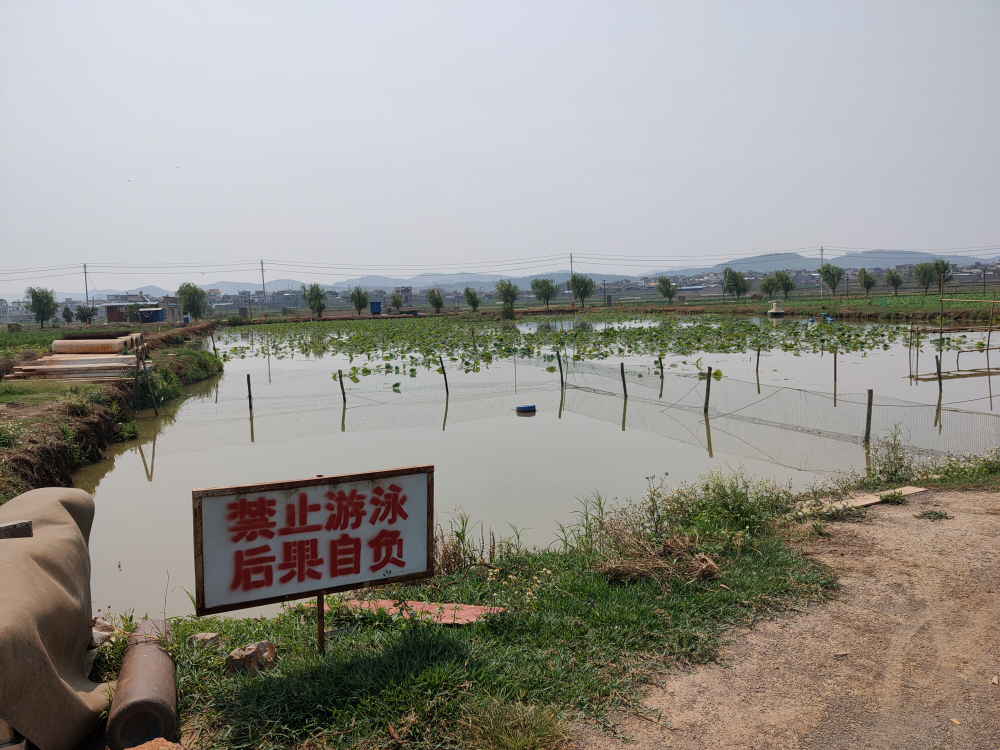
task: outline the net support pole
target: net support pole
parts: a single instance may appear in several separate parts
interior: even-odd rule
[[[627,392],[627,388],[625,376],[625,372],[624,363],[620,363],[620,368],[621,378],[623,386],[623,395],[626,400],[628,396]]]
[[[864,440],[867,445],[870,441],[871,427],[873,403],[873,389],[868,389],[867,394],[867,410],[866,423],[865,436]]]
[[[340,388],[342,392],[342,396],[344,404],[346,405],[346,394],[345,387],[343,383],[343,377],[342,370],[338,369],[338,381],[340,385]]]
[[[710,389],[713,370],[713,367],[708,367],[707,371],[706,384],[706,390],[705,397],[703,413],[708,414],[710,399]]]
[[[445,367],[443,361],[443,357],[439,354],[439,362],[441,366],[442,372],[444,378],[444,382],[446,390],[446,395],[449,395],[449,389]]]
[[[941,368],[941,364],[939,355],[935,355],[935,359],[936,367],[937,377],[939,388],[939,393],[943,392],[942,377]]]
[[[565,387],[563,367],[561,357],[561,353],[557,349],[556,354],[557,363],[559,367],[560,381],[560,387],[563,388]]]
[[[249,410],[252,415],[253,409],[253,401],[251,383],[251,377],[249,373],[247,375],[248,403],[249,405]]]

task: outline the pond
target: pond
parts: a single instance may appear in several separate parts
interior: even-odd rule
[[[755,352],[666,353],[662,381],[657,357],[635,349],[614,357],[605,353],[620,341],[602,340],[603,357],[573,359],[573,349],[564,354],[565,392],[550,347],[521,341],[511,349],[531,352],[531,357],[499,356],[500,343],[477,338],[477,360],[455,349],[443,356],[449,394],[435,357],[396,350],[390,360],[362,353],[330,353],[324,345],[307,354],[274,341],[251,331],[218,337],[227,360],[224,374],[186,389],[185,396],[154,414],[139,416],[140,440],[114,447],[103,462],[78,470],[73,482],[94,495],[98,510],[91,543],[94,606],[171,616],[194,611],[184,590],[193,592],[191,489],[434,464],[438,522],[446,526],[460,508],[488,533],[519,534],[525,543],[541,546],[551,543],[559,523],[571,522],[582,498],[597,492],[608,499],[640,496],[652,480],[676,486],[713,467],[745,465],[751,473],[787,480],[804,489],[822,473],[865,468],[863,393],[870,387],[878,394],[874,437],[901,423],[927,450],[948,449],[970,431],[970,419],[990,419],[987,431],[977,422],[972,431],[992,441],[991,372],[981,373],[987,353],[961,353],[962,372],[947,376],[940,393],[929,348],[920,353],[920,377],[913,377],[914,358],[901,335],[889,345],[837,356],[837,402],[834,398],[832,354],[776,349],[762,355],[758,369]],[[711,381],[712,419],[705,421],[702,408],[706,380],[699,376],[709,365],[722,371],[722,379]],[[539,412],[530,418],[516,416],[515,405],[534,402]],[[247,375],[255,398],[252,418],[247,404]],[[345,372],[346,406],[335,375]],[[622,398],[622,364],[630,397]]]

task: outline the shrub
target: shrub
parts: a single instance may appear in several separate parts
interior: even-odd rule
[[[81,417],[88,416],[91,412],[91,401],[78,393],[71,392],[63,395],[61,400],[65,406],[67,415]]]
[[[13,448],[20,433],[20,427],[16,423],[10,422],[0,422],[0,448]]]
[[[132,421],[118,424],[116,431],[116,438],[118,442],[126,442],[138,439],[139,433],[136,421]]]
[[[246,322],[240,315],[234,314],[230,314],[227,318],[226,322],[228,326],[240,326],[245,324]]]

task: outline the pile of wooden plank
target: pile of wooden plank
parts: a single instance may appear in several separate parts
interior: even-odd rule
[[[109,338],[80,339],[76,338],[53,341],[53,354],[16,365],[13,372],[5,376],[4,380],[45,379],[56,379],[65,381],[110,382],[134,378],[142,357],[148,356],[148,347],[142,334],[138,333]]]

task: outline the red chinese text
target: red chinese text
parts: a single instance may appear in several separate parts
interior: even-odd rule
[[[377,535],[368,542],[368,546],[374,550],[374,564],[369,568],[373,572],[380,570],[389,564],[402,568],[406,565],[402,558],[403,550],[403,541],[399,531],[382,529]]]
[[[355,575],[360,573],[361,539],[349,537],[345,532],[340,538],[330,540],[330,573],[332,577]]]
[[[227,520],[232,523],[228,529],[233,543],[238,542],[245,538],[249,541],[255,541],[259,535],[270,540],[274,535],[272,529],[276,527],[276,523],[270,519],[277,513],[274,509],[275,500],[259,497],[254,500],[240,498],[235,502],[227,503]]]
[[[239,550],[235,552],[234,577],[230,586],[231,590],[241,589],[244,591],[271,586],[273,581],[272,563],[277,559],[271,553],[270,545],[263,545],[258,547],[245,550]]]
[[[351,489],[349,493],[341,489],[336,492],[330,491],[324,494],[331,502],[325,503],[325,508],[331,512],[325,526],[326,530],[345,530],[349,527],[353,529],[358,529],[362,522],[363,518],[367,513],[364,502],[366,495],[358,493],[357,489]]]
[[[387,491],[379,487],[375,487],[372,491],[373,496],[370,502],[375,508],[369,520],[372,525],[388,519],[388,524],[394,524],[398,517],[405,520],[409,517],[402,507],[408,498],[401,494],[402,488],[394,484],[390,484]]]
[[[304,582],[307,577],[313,579],[321,579],[321,572],[313,569],[322,565],[325,561],[318,556],[318,540],[314,538],[306,540],[287,541],[283,543],[282,561],[277,568],[282,571],[287,571],[280,579],[280,583],[287,583],[294,578],[299,582]]]
[[[320,503],[309,504],[306,493],[300,493],[297,503],[287,503],[286,508],[286,517],[285,526],[278,530],[279,535],[286,535],[316,532],[322,530],[322,524],[309,524],[309,514],[320,510]]]

